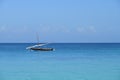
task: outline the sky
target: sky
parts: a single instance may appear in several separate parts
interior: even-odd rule
[[[40,41],[40,42],[59,43],[106,43],[104,42],[111,43],[120,43],[120,1],[118,0],[0,0],[0,43],[24,43],[37,42],[36,33],[39,35]]]

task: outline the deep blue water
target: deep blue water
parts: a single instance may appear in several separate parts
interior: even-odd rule
[[[45,51],[34,51],[26,50],[26,46],[27,47],[35,44],[26,43],[26,44],[15,44],[2,43],[4,44],[0,44],[0,80],[120,80],[120,44],[118,43],[59,43],[49,44],[43,47],[50,47],[55,48],[55,51],[43,52]]]

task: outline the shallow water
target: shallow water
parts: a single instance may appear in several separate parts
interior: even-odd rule
[[[117,44],[110,43],[112,44],[105,43],[101,44],[93,43],[89,44],[85,43],[59,43],[49,44],[44,47],[50,47],[55,48],[55,51],[43,52],[45,51],[34,51],[26,50],[25,48],[35,44],[9,44],[5,43],[7,44],[0,44],[0,80],[120,80],[120,44],[116,43]]]

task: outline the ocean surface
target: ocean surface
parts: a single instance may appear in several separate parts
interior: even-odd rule
[[[11,44],[6,43],[2,43],[1,45],[0,43],[0,80],[120,80],[120,44],[118,43],[55,43],[44,46],[45,47],[55,48],[55,51],[34,51],[26,50],[26,46],[27,47],[35,44],[30,43],[21,43],[23,44],[17,43]]]

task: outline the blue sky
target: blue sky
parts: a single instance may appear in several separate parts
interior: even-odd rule
[[[120,1],[118,0],[0,0],[0,43],[4,43],[6,42],[10,43],[17,42],[36,42],[36,32],[38,33],[40,38],[40,42],[48,42],[52,43],[57,42],[76,42],[74,43],[81,42],[79,43],[86,42],[120,42]]]

